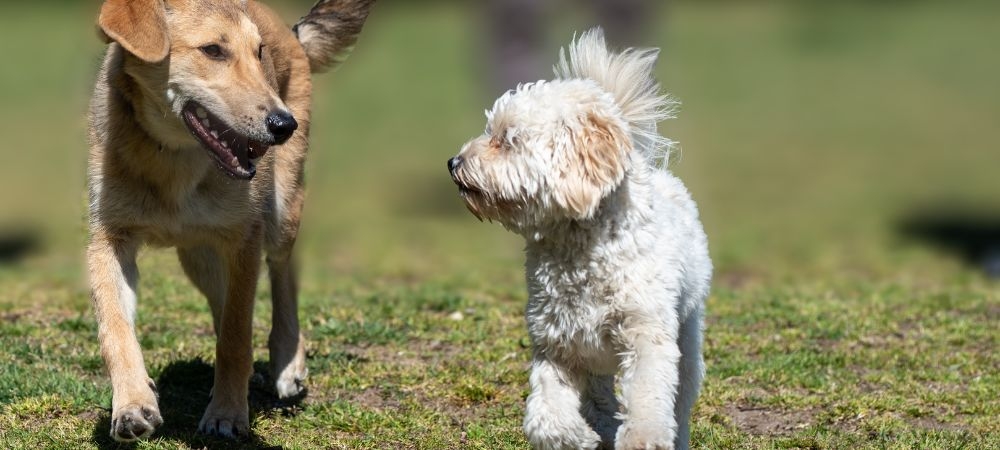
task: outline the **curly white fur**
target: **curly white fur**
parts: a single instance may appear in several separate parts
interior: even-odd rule
[[[527,239],[526,277],[529,293],[526,317],[534,352],[524,429],[533,447],[541,449],[609,448],[628,449],[682,449],[688,446],[690,413],[704,373],[701,352],[704,302],[709,290],[712,267],[695,203],[682,183],[652,160],[667,141],[656,133],[656,122],[669,116],[672,101],[660,93],[651,73],[656,51],[632,50],[612,54],[607,48],[599,28],[582,34],[556,68],[557,80],[524,85],[500,98],[489,113],[486,133],[468,143],[448,166],[469,209],[480,219],[496,220]],[[614,396],[616,373],[621,386],[620,397]]]
[[[622,111],[622,118],[630,124],[637,150],[642,152],[655,163],[661,162],[665,164],[669,156],[669,151],[675,146],[675,142],[657,133],[657,122],[673,118],[680,103],[668,95],[661,93],[658,85],[651,75],[660,49],[640,49],[630,48],[618,53],[609,52],[605,44],[603,33],[599,27],[586,32],[568,46],[569,58],[565,49],[560,49],[560,62],[553,68],[557,79],[593,79],[612,94]]]

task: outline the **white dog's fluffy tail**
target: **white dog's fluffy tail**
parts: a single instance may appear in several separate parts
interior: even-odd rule
[[[583,33],[568,46],[568,59],[565,48],[560,50],[560,62],[553,68],[558,79],[593,79],[614,96],[626,120],[630,124],[637,149],[643,152],[651,161],[666,163],[675,142],[657,133],[657,123],[673,117],[679,103],[666,94],[662,94],[653,74],[653,69],[659,53],[659,49],[638,49],[632,48],[616,53],[608,49],[602,28],[596,27]]]

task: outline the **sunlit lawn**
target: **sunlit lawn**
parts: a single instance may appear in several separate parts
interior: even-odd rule
[[[717,268],[706,333],[707,379],[693,419],[693,446],[700,448],[1000,448],[1000,358],[997,351],[1000,308],[996,284],[982,275],[977,261],[903,232],[904,223],[1000,218],[996,132],[1000,111],[998,6],[894,2],[886,4],[676,2],[659,23],[662,82],[684,105],[679,118],[661,130],[682,144],[673,168],[687,183],[700,205]],[[380,2],[352,59],[338,72],[317,77],[305,229],[299,244],[302,267],[301,316],[310,341],[309,394],[300,404],[280,404],[265,390],[268,283],[261,282],[255,323],[258,370],[251,393],[254,439],[232,447],[341,448],[524,448],[520,425],[527,388],[528,344],[521,315],[525,300],[520,241],[497,225],[479,223],[461,206],[445,170],[445,160],[484,125],[482,111],[496,94],[484,92],[476,17],[449,2]],[[102,51],[92,26],[98,2],[0,5],[0,133],[5,139],[0,176],[0,239],[38,241],[25,257],[0,259],[0,448],[108,448],[110,388],[96,344],[95,324],[82,271],[86,97]],[[165,426],[141,448],[218,447],[225,443],[194,434],[210,388],[214,343],[207,306],[182,275],[171,250],[143,252],[139,329],[147,364],[160,389]],[[301,0],[283,7],[289,20],[309,5]]]

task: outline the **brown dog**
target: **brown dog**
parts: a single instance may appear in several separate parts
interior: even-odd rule
[[[134,329],[137,278],[136,253],[143,244],[175,247],[185,272],[210,303],[217,339],[213,394],[198,430],[229,437],[249,433],[248,381],[252,371],[251,321],[262,250],[266,252],[272,290],[273,316],[269,340],[270,368],[279,398],[299,395],[306,372],[304,346],[298,325],[296,281],[291,256],[303,202],[303,168],[310,120],[311,73],[340,63],[355,42],[374,0],[320,0],[292,31],[267,7],[248,0],[106,0],[101,9],[98,25],[110,44],[94,91],[90,111],[90,239],[87,258],[101,351],[110,374],[113,391],[111,437],[122,442],[148,437],[162,423],[154,384],[146,372]]]

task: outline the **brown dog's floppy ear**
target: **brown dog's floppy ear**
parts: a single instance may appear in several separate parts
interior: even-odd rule
[[[592,114],[587,117],[582,135],[573,140],[578,158],[575,172],[570,175],[571,179],[567,179],[567,189],[556,199],[573,219],[585,219],[591,217],[596,211],[602,199],[610,192],[619,185],[624,176],[628,157],[627,152],[632,145],[627,131],[622,129],[620,125]]]
[[[163,0],[106,0],[102,5],[98,22],[100,29],[108,39],[117,42],[129,52],[144,61],[153,63],[162,61],[167,57],[170,47],[170,43]]]

